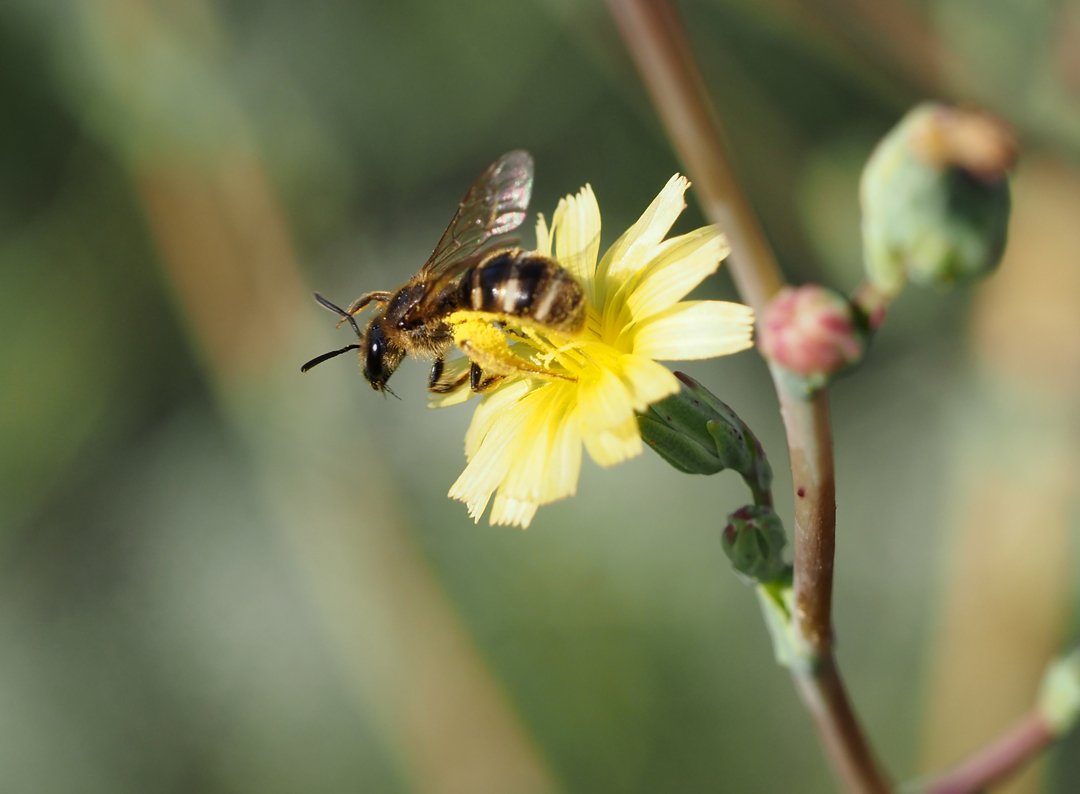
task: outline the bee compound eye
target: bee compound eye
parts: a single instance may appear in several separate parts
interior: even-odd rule
[[[384,366],[383,362],[386,346],[386,340],[381,328],[374,324],[369,327],[364,347],[365,351],[364,368],[363,373],[365,377],[376,389],[380,384],[385,382]]]

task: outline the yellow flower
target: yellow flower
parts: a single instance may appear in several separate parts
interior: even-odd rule
[[[542,215],[537,222],[537,253],[554,258],[581,282],[587,298],[587,321],[581,333],[571,335],[508,320],[508,333],[493,325],[489,315],[461,311],[449,317],[458,345],[481,358],[486,373],[503,374],[503,379],[482,397],[465,439],[467,466],[450,490],[450,497],[464,502],[477,522],[494,494],[490,522],[527,527],[539,506],[575,494],[584,448],[598,465],[609,466],[640,454],[643,448],[635,413],[679,390],[678,380],[656,360],[690,360],[725,355],[751,347],[753,311],[740,304],[718,301],[686,301],[680,300],[716,269],[729,250],[724,236],[712,225],[667,240],[663,239],[685,206],[686,178],[674,175],[640,218],[599,260],[600,212],[590,186],[560,201],[549,229]],[[435,406],[468,400],[468,386],[433,400]]]

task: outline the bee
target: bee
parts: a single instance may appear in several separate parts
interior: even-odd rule
[[[428,389],[439,394],[456,390],[468,380],[473,391],[483,391],[499,379],[498,375],[485,376],[478,363],[472,362],[468,371],[455,379],[444,378],[445,355],[453,344],[453,330],[445,320],[455,311],[464,310],[489,314],[495,324],[508,318],[524,319],[541,327],[574,334],[584,326],[586,315],[585,293],[576,278],[552,259],[517,247],[495,247],[491,240],[519,228],[525,218],[532,191],[534,168],[530,153],[515,149],[496,160],[471,184],[443,235],[418,273],[396,291],[368,291],[343,310],[316,292],[314,297],[322,306],[340,316],[339,324],[349,322],[359,341],[316,357],[301,366],[302,373],[322,362],[352,350],[359,350],[363,375],[375,391],[388,392],[387,383],[406,355],[435,359],[428,378]],[[354,315],[373,303],[376,309],[363,332]]]

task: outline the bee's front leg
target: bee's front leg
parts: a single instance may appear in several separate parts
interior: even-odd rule
[[[385,291],[372,291],[362,295],[351,304],[345,312],[351,316],[356,314],[372,302],[385,303],[390,299],[392,293]]]

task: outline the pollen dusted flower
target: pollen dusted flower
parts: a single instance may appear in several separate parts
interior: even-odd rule
[[[717,268],[730,249],[717,227],[709,226],[667,240],[663,239],[684,207],[688,180],[676,174],[637,221],[598,259],[601,222],[598,204],[590,186],[560,201],[549,229],[542,215],[537,222],[537,253],[554,258],[581,282],[587,298],[587,319],[584,329],[575,335],[556,332],[525,320],[505,320],[505,330],[492,324],[489,315],[463,311],[449,317],[458,344],[489,373],[505,376],[482,397],[464,441],[468,464],[448,494],[465,503],[477,522],[493,497],[490,522],[527,527],[539,506],[575,494],[584,447],[599,466],[607,467],[641,454],[643,446],[635,413],[680,390],[678,380],[658,360],[702,359],[733,353],[751,347],[752,309],[734,302],[680,300]],[[434,399],[432,405],[449,405],[469,398],[468,386]],[[455,365],[463,370],[469,363],[460,359]]]

